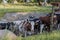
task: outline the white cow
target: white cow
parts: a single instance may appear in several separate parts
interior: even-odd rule
[[[21,28],[23,24],[23,20],[19,20],[21,21],[14,21],[15,27],[18,27],[20,32],[21,30]]]
[[[22,25],[22,21],[13,21],[14,25],[15,23],[14,29],[16,32],[17,35],[19,32],[19,35],[21,31],[22,33],[22,28],[21,30]]]

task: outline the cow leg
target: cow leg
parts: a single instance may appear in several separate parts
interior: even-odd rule
[[[50,32],[50,27],[49,25],[47,31]]]
[[[43,32],[44,24],[41,24],[40,27],[40,33],[42,33]]]
[[[33,35],[34,33],[34,22],[32,20],[31,23],[32,27],[31,25],[31,31]]]
[[[32,32],[31,34],[31,31],[27,31],[27,36],[31,36]]]
[[[27,35],[27,31],[25,31],[24,36],[25,38]]]
[[[60,22],[58,25],[58,31],[60,28]]]
[[[38,33],[38,29],[35,29],[34,32],[34,34],[37,34]]]

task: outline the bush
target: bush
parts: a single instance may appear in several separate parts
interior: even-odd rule
[[[2,1],[3,0],[0,0],[0,4]]]
[[[14,0],[8,0],[8,3],[13,3]]]

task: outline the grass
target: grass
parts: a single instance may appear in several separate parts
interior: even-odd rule
[[[21,5],[17,4],[19,5],[11,4],[5,4],[7,5],[0,4],[0,17],[1,17],[7,12],[51,12],[51,7],[49,6],[44,7],[40,6],[34,6],[36,5],[30,6],[25,6]]]
[[[49,12],[47,13],[51,12],[51,7],[49,6],[44,7],[40,6],[29,6],[17,5],[8,4],[4,6],[5,5],[0,4],[0,19],[3,15],[4,16],[5,13],[8,12]],[[51,33],[45,33],[37,35],[31,36],[29,36],[24,38],[20,36],[19,38],[18,36],[16,40],[60,40],[60,31],[54,31]],[[8,38],[4,38],[3,40],[10,40]]]
[[[0,7],[0,11],[1,13],[3,9],[4,12],[36,12],[34,11],[38,12],[51,12],[51,11],[50,7],[46,7],[38,6],[11,6],[13,7],[9,6],[11,7]],[[47,11],[47,10],[48,10],[49,11]]]
[[[60,40],[60,31],[54,31],[50,33],[44,33],[36,35],[30,36],[24,38],[20,36],[19,38],[18,36],[16,40]],[[4,40],[10,40],[8,38],[6,39],[5,37]]]
[[[22,39],[25,40],[60,40],[60,31],[55,31],[51,33],[45,33],[37,35],[24,38]]]

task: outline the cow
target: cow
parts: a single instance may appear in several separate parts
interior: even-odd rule
[[[10,29],[10,26],[14,26],[14,23],[12,22],[5,22],[7,23],[3,22],[5,23],[0,23],[0,29]]]
[[[57,16],[57,24],[59,30],[60,28],[60,11],[58,11],[54,14]]]
[[[51,5],[55,6],[59,6],[60,2],[52,2]]]
[[[5,23],[0,23],[0,30],[2,30],[6,29],[11,31],[15,34],[17,35],[16,33],[17,29],[16,31],[17,28],[16,28],[14,23],[12,22],[5,22],[7,23],[3,22]]]
[[[34,30],[35,34],[40,33],[40,21],[35,21],[34,28]]]
[[[51,22],[51,14],[48,15],[39,17],[39,18],[42,22],[42,24],[46,25],[44,26],[44,30],[50,32],[50,28]],[[53,24],[56,25],[57,23],[57,16],[55,14],[53,17]],[[57,26],[56,27],[54,26],[52,27],[55,29]]]
[[[21,27],[23,36],[25,36],[25,37],[29,35],[31,35],[31,26],[32,28],[30,21],[29,23],[28,18],[26,21],[22,22],[22,26]]]

